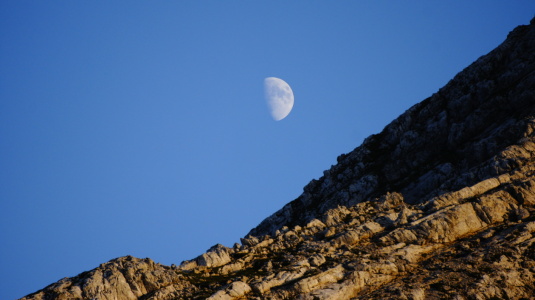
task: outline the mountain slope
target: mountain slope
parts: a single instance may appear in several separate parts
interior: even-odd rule
[[[523,119],[533,114],[533,65],[528,63],[533,61],[533,33],[526,27],[520,27],[510,34],[509,39],[490,53],[477,60],[431,97],[416,105],[386,127],[380,134],[371,136],[359,147],[350,153],[339,157],[338,162],[317,181],[313,181],[304,188],[304,193],[250,232],[253,235],[269,234],[284,225],[302,224],[339,205],[349,206],[372,197],[377,197],[389,191],[397,191],[403,194],[407,203],[418,204],[447,191],[453,191],[491,177],[510,171],[515,166],[503,161],[504,166],[490,160],[509,145],[516,144],[523,136],[529,121]]]
[[[501,45],[466,68],[435,94],[410,109],[386,127],[381,133],[369,137],[355,150],[338,158],[338,163],[325,172],[323,177],[307,184],[302,195],[262,222],[232,248],[216,245],[200,256],[178,266],[164,266],[147,259],[124,257],[116,259],[75,277],[64,279],[22,299],[353,299],[433,299],[454,298],[458,299],[531,298],[535,293],[535,81],[535,18],[530,25],[517,27]]]

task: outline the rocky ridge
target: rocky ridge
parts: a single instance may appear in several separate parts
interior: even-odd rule
[[[121,257],[75,277],[63,279],[22,299],[385,299],[532,299],[535,294],[535,18],[531,24],[517,27],[501,45],[466,68],[435,94],[409,109],[378,134],[370,136],[356,150],[338,157],[338,163],[325,172],[323,177],[307,184],[302,195],[262,222],[232,248],[216,245],[203,254],[178,266],[165,266],[148,259]]]

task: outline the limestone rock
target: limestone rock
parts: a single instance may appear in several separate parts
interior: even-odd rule
[[[197,265],[201,266],[212,267],[218,267],[226,264],[230,262],[231,260],[230,254],[232,250],[220,244],[217,244],[211,248],[205,253],[201,255],[196,259]]]
[[[251,287],[247,284],[243,282],[239,281],[238,281],[231,283],[229,286],[224,289],[217,292],[213,295],[206,299],[209,300],[225,300],[238,299],[242,297],[251,292]]]

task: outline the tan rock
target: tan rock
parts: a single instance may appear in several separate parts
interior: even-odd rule
[[[222,245],[218,244],[209,249],[208,251],[200,256],[196,260],[198,265],[208,267],[218,267],[226,264],[231,261],[230,254],[230,249]]]
[[[237,281],[232,283],[228,286],[221,290],[215,293],[211,296],[206,299],[208,300],[227,300],[238,299],[244,296],[252,291],[251,287],[246,283],[239,281]]]
[[[333,283],[343,278],[345,273],[345,269],[340,265],[337,266],[319,274],[301,280],[296,283],[295,287],[299,293],[297,294],[302,294],[307,293],[320,287],[324,286],[329,283]]]

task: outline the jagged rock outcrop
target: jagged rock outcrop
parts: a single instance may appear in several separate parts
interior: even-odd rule
[[[75,277],[63,279],[23,299],[386,299],[532,299],[535,294],[535,18],[530,25],[520,26],[510,33],[504,43],[466,68],[435,94],[411,108],[379,133],[368,138],[355,150],[338,158],[338,163],[325,172],[323,177],[308,184],[302,195],[265,220],[232,248],[216,245],[195,259],[170,267],[157,264],[148,259],[125,257],[116,259]]]

